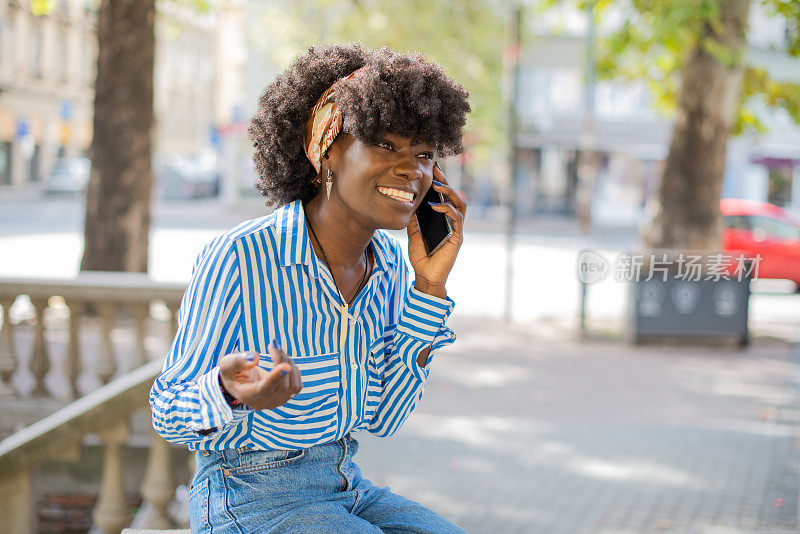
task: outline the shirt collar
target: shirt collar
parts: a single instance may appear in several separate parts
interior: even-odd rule
[[[315,267],[314,254],[309,238],[302,201],[298,199],[275,210],[279,262],[285,267],[294,264],[304,264],[309,266],[316,277],[318,273]],[[390,242],[380,231],[376,231],[371,239],[375,261],[375,269],[388,272],[395,263],[394,255],[390,253]]]

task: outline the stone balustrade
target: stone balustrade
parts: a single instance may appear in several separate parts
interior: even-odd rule
[[[76,461],[86,437],[97,436],[105,448],[97,501],[91,517],[102,532],[119,534],[132,518],[124,487],[124,457],[130,438],[132,415],[145,409],[149,418],[148,394],[176,328],[177,313],[185,285],[156,283],[139,273],[84,273],[72,280],[34,280],[0,278],[0,305],[3,311],[0,332],[0,407],[22,419],[20,429],[0,442],[0,511],[4,532],[35,532],[33,479],[37,466],[48,461]],[[174,527],[166,509],[176,495],[170,446],[149,427],[150,446],[140,492],[151,511],[147,527],[161,530]],[[14,410],[20,405],[33,406],[32,424]]]
[[[39,400],[41,405],[47,405],[46,400],[68,402],[153,358],[162,358],[176,328],[177,312],[185,288],[183,284],[154,282],[140,273],[83,272],[77,278],[66,280],[0,278],[0,306],[2,310],[2,325],[0,329],[0,398],[29,398]]]

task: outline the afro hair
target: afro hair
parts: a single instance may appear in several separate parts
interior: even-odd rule
[[[312,182],[317,173],[305,154],[304,143],[305,125],[312,107],[326,89],[339,79],[364,66],[357,76],[344,82],[337,90],[336,101],[343,114],[343,131],[366,143],[376,143],[383,134],[390,133],[429,144],[443,157],[463,152],[462,131],[469,110],[468,91],[448,77],[439,65],[426,59],[418,52],[400,54],[386,47],[375,50],[366,49],[359,43],[312,47],[265,88],[259,99],[259,106],[249,125],[248,133],[255,146],[254,163],[258,177],[255,186],[266,199],[266,205],[281,205],[300,199],[305,202],[316,196],[316,188]]]

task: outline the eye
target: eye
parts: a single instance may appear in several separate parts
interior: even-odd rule
[[[434,156],[432,152],[425,152],[418,155],[418,157],[420,157],[424,159],[433,159]]]
[[[394,149],[393,145],[389,142],[387,141],[381,141],[377,143],[376,142],[376,146],[390,150]]]

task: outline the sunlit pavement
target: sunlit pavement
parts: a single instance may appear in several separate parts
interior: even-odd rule
[[[387,440],[360,433],[361,449],[356,458],[368,479],[433,507],[473,533],[520,532],[796,532],[797,527],[800,396],[800,353],[797,347],[771,337],[800,341],[800,297],[771,286],[751,298],[750,330],[757,336],[750,349],[630,347],[618,341],[582,343],[573,342],[580,290],[574,268],[578,249],[590,247],[609,258],[632,247],[632,236],[596,234],[585,240],[559,229],[519,236],[514,259],[513,326],[500,322],[504,307],[505,244],[502,234],[474,224],[469,231],[447,289],[458,305],[451,321],[459,340],[437,356],[422,404],[401,432]],[[77,274],[82,244],[80,202],[34,198],[16,203],[0,203],[0,276],[65,277]],[[201,246],[229,226],[258,214],[258,207],[223,213],[215,202],[159,204],[154,211],[150,271],[155,280],[186,281]],[[589,286],[589,327],[609,340],[618,339],[624,324],[626,288],[611,278]]]
[[[392,438],[380,439],[365,433],[355,434],[362,444],[356,459],[368,479],[428,505],[474,533],[683,532],[797,532],[798,466],[800,459],[800,350],[783,343],[759,339],[750,349],[629,347],[616,343],[579,343],[550,339],[523,327],[470,318],[453,318],[458,342],[437,355],[422,403],[405,427]]]

